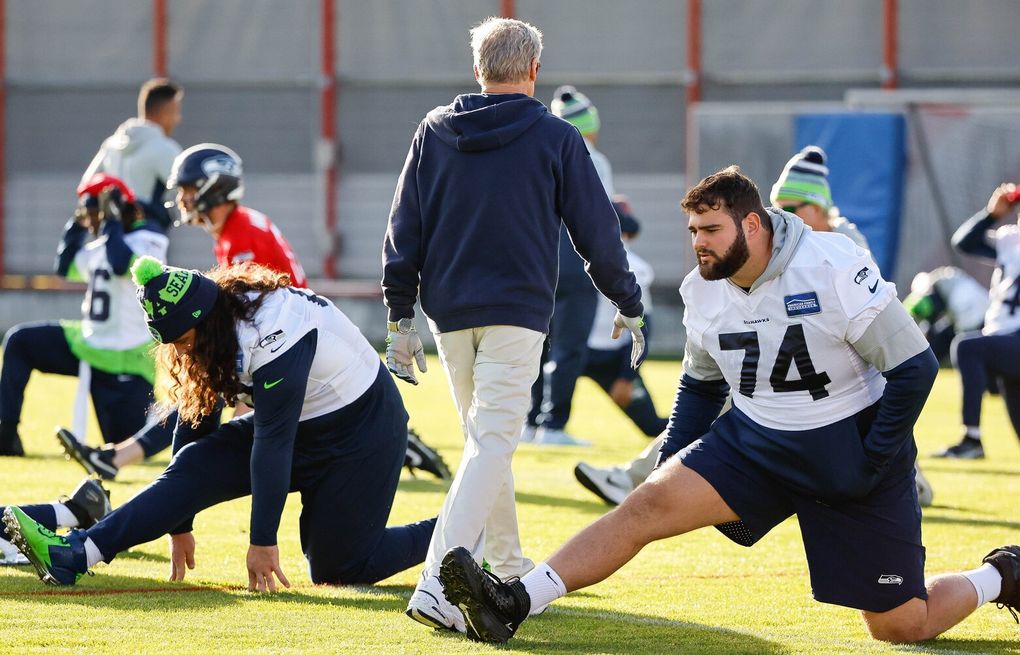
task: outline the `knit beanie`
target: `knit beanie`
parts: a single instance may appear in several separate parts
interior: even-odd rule
[[[635,237],[640,231],[640,223],[636,217],[628,211],[627,207],[623,202],[613,201],[613,206],[618,216],[620,223],[621,234]]]
[[[833,206],[833,202],[827,176],[829,171],[826,165],[826,154],[820,147],[809,144],[787,162],[779,178],[771,189],[770,199],[773,205],[780,206],[784,204],[808,202],[827,210]]]
[[[598,131],[600,127],[600,123],[597,109],[585,95],[577,91],[573,86],[565,85],[556,89],[550,108],[552,113],[575,126],[581,134],[585,136]]]
[[[142,256],[131,267],[132,278],[138,287],[138,298],[147,316],[147,323],[150,333],[156,341],[166,344],[175,341],[205,318],[215,305],[218,294],[218,286],[211,280],[198,272],[167,266],[150,256]]]

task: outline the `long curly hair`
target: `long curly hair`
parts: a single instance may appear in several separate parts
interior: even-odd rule
[[[164,376],[170,406],[177,408],[181,420],[197,427],[202,418],[212,414],[220,398],[233,405],[242,389],[236,371],[238,348],[236,324],[242,321],[251,321],[268,292],[291,285],[289,275],[252,263],[243,263],[227,267],[213,269],[205,273],[219,288],[215,306],[205,319],[196,325],[194,343],[189,352],[179,354],[172,343],[157,346],[157,363]],[[259,293],[254,297],[247,296],[252,291]]]

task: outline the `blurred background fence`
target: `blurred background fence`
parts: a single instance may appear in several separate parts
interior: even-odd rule
[[[835,199],[875,242],[903,293],[913,273],[952,261],[945,234],[979,208],[999,181],[1020,181],[1020,3],[1010,0],[631,0],[372,0],[0,0],[0,147],[4,153],[0,173],[0,273],[8,290],[0,292],[0,331],[23,319],[75,315],[79,292],[34,292],[33,275],[49,273],[60,230],[74,204],[74,185],[102,140],[133,112],[137,88],[147,77],[164,73],[185,86],[184,119],[174,136],[183,146],[213,140],[234,148],[245,161],[247,204],[268,213],[286,234],[311,276],[329,289],[372,337],[383,320],[381,300],[363,297],[381,275],[380,248],[393,188],[413,130],[426,111],[474,89],[467,29],[488,15],[504,14],[532,22],[545,33],[543,65],[536,96],[547,104],[556,85],[574,84],[594,101],[603,123],[599,146],[613,164],[617,190],[630,196],[644,231],[633,248],[655,266],[658,325],[679,325],[677,286],[693,263],[678,203],[689,181],[737,162],[767,191],[790,155],[809,137],[831,150]],[[209,236],[192,227],[171,232],[171,263],[202,268],[213,264]],[[843,129],[861,115],[893,117],[901,124],[899,142],[865,130],[851,139]],[[659,329],[656,350],[676,352],[683,340],[676,329]],[[885,207],[891,219],[867,215],[871,205]],[[879,199],[866,194],[877,181],[888,187]]]

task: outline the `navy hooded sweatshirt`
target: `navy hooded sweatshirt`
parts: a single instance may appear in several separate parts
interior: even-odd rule
[[[547,333],[554,305],[561,219],[595,286],[627,316],[642,315],[641,291],[629,267],[620,236],[619,221],[594,167],[582,138],[573,126],[548,112],[542,103],[525,94],[466,94],[430,112],[417,128],[396,188],[383,249],[383,292],[391,321],[414,316],[414,304],[420,290],[422,308],[438,333],[491,325],[512,325]]]

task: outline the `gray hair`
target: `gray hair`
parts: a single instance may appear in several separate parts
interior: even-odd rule
[[[532,60],[540,60],[542,48],[542,33],[535,27],[525,22],[513,19],[498,17],[489,17],[470,30],[474,64],[478,72],[478,81],[483,84],[490,83],[516,83],[527,80]]]

